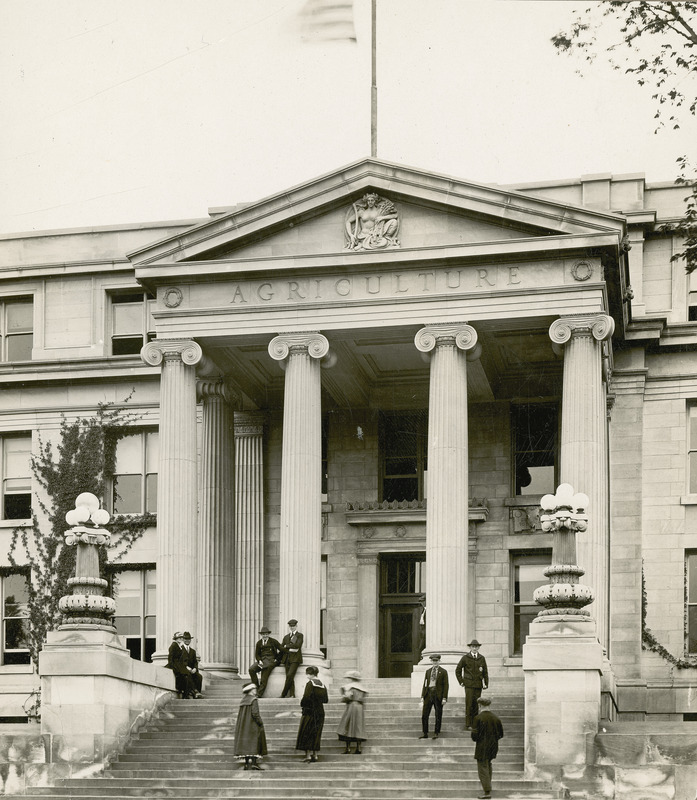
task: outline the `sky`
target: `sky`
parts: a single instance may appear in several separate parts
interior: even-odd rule
[[[353,0],[357,42],[319,42],[302,39],[299,13],[307,0],[43,0],[0,0],[0,105],[5,111],[0,131],[0,233],[206,217],[208,209],[257,200],[370,156],[370,0]],[[511,184],[574,178],[593,173],[645,173],[648,181],[673,181],[676,157],[695,148],[697,124],[690,118],[679,131],[656,130],[651,93],[600,59],[591,67],[556,53],[549,39],[589,3],[539,0],[377,0],[378,158],[479,183]]]

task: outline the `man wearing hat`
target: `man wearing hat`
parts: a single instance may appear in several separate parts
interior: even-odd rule
[[[464,654],[456,668],[456,677],[461,686],[465,688],[465,696],[466,718],[465,725],[467,729],[471,728],[474,718],[478,712],[477,701],[482,693],[482,689],[486,689],[489,683],[488,670],[485,658],[479,652],[480,644],[476,638],[467,644],[471,651]]]
[[[435,725],[433,739],[439,738],[441,727],[443,706],[447,701],[449,684],[447,670],[440,665],[441,654],[431,654],[429,657],[432,663],[431,667],[426,671],[421,696],[422,708],[422,734],[419,738],[424,739],[428,738],[429,720],[431,709],[435,707]]]
[[[182,635],[183,642],[182,653],[182,660],[190,676],[195,691],[193,695],[196,699],[204,697],[201,693],[202,688],[203,678],[198,667],[199,658],[195,650],[191,646],[192,636],[190,632],[184,631]]]
[[[182,699],[186,699],[194,697],[197,693],[190,671],[188,670],[184,660],[184,633],[180,632],[174,632],[173,639],[168,651],[168,659],[166,667],[173,670],[175,681],[175,689]]]
[[[488,709],[492,701],[487,697],[480,697],[477,702],[478,706],[478,713],[473,720],[471,736],[472,740],[476,742],[474,757],[477,762],[479,779],[484,793],[478,796],[480,800],[488,800],[491,796],[492,774],[492,760],[496,758],[498,751],[498,742],[504,735],[503,727],[499,718]]]
[[[283,698],[288,697],[295,698],[295,693],[294,678],[298,668],[302,661],[302,647],[304,636],[297,629],[298,621],[295,619],[291,619],[287,622],[289,629],[289,633],[285,635],[282,641],[282,647],[283,653],[281,662],[285,667],[286,675],[286,679],[281,696]]]
[[[251,680],[257,688],[257,696],[261,698],[265,691],[269,676],[273,668],[280,663],[283,651],[279,642],[270,636],[271,631],[265,625],[259,632],[262,638],[257,641],[255,648],[255,661],[249,668],[249,675]],[[258,673],[261,673],[261,678],[258,677]]]

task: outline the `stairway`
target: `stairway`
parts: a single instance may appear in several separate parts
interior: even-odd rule
[[[458,688],[445,708],[440,739],[420,740],[420,707],[416,698],[409,697],[409,680],[365,681],[370,692],[366,709],[367,740],[361,755],[345,755],[335,731],[344,706],[337,699],[338,690],[330,689],[319,763],[303,763],[304,754],[294,749],[300,714],[298,699],[262,698],[259,703],[268,741],[269,755],[263,761],[264,771],[244,771],[233,756],[235,723],[241,690],[241,681],[214,680],[207,685],[204,700],[175,700],[128,747],[101,777],[62,780],[56,787],[33,788],[25,798],[78,798],[82,800],[143,797],[174,798],[238,798],[246,800],[267,800],[274,798],[389,800],[423,800],[476,797],[481,791],[469,731],[464,731],[464,700]],[[558,797],[554,790],[541,783],[523,778],[523,699],[521,693],[498,694],[492,709],[501,717],[505,732],[494,767],[493,797],[543,800]]]

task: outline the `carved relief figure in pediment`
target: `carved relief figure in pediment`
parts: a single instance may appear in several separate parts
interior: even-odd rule
[[[362,198],[353,203],[347,212],[345,222],[346,244],[345,249],[357,251],[366,250],[375,250],[398,247],[399,218],[397,210],[391,201],[374,193],[366,193]]]

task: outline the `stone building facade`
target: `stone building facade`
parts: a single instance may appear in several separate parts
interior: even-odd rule
[[[607,653],[607,700],[625,718],[693,719],[697,654],[697,303],[697,289],[672,255],[680,245],[661,227],[681,215],[683,190],[670,184],[647,185],[642,175],[595,175],[574,181],[512,187],[484,186],[368,159],[250,205],[212,210],[205,220],[0,236],[2,513],[3,648],[0,669],[0,717],[15,718],[36,678],[22,645],[24,574],[13,573],[6,556],[12,531],[24,522],[34,499],[28,456],[57,434],[61,419],[89,415],[100,402],[124,403],[139,414],[139,429],[119,445],[116,488],[104,502],[117,512],[157,511],[157,522],[118,565],[117,626],[135,658],[161,659],[175,630],[192,629],[205,665],[214,672],[245,675],[258,629],[265,623],[280,637],[290,616],[301,620],[307,662],[317,663],[330,678],[358,665],[366,677],[409,677],[436,650],[451,669],[472,637],[479,638],[495,678],[522,682],[521,651],[553,546],[538,522],[540,497],[565,481],[589,496],[590,531],[578,540],[578,560],[597,596],[593,608],[600,640]]]

